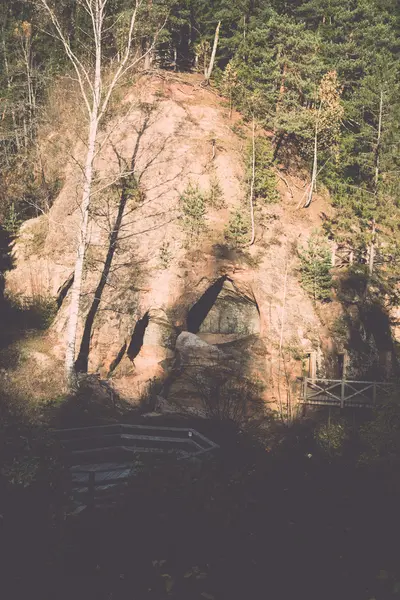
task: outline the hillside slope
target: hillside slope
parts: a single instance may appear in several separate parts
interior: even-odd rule
[[[324,330],[311,302],[299,283],[296,249],[304,243],[320,222],[319,214],[327,209],[323,199],[317,196],[310,210],[297,210],[303,193],[301,180],[294,181],[291,190],[277,177],[280,202],[259,206],[256,212],[256,241],[254,246],[236,249],[227,244],[223,234],[231,214],[237,210],[249,214],[245,178],[247,137],[251,134],[240,122],[238,113],[230,119],[223,100],[212,91],[202,88],[196,76],[163,76],[143,77],[131,88],[103,133],[96,163],[97,189],[93,197],[90,241],[88,249],[78,339],[84,338],[79,361],[92,372],[111,377],[116,389],[131,401],[139,398],[153,379],[164,381],[177,369],[176,339],[183,330],[202,337],[203,341],[220,344],[220,355],[208,347],[213,363],[231,361],[235,371],[261,382],[265,398],[276,402],[280,379],[284,390],[302,371],[302,357],[323,345]],[[83,152],[82,144],[77,144],[74,155],[65,167],[65,183],[49,214],[24,223],[14,249],[15,267],[8,275],[7,288],[10,293],[57,297],[60,306],[56,319],[49,332],[54,358],[62,360],[69,300],[67,291],[73,269],[79,217],[80,158]],[[214,189],[218,191],[218,202],[206,202],[206,230],[198,235],[185,224],[180,199],[191,189],[206,199]],[[225,325],[202,324],[201,311],[206,313],[213,307],[213,311],[224,311]],[[110,246],[110,232],[119,212],[121,218],[117,238]],[[105,286],[96,294],[101,297],[99,305],[90,310],[97,287],[103,278]],[[197,324],[188,323],[189,310],[198,303]],[[242,322],[260,315],[251,332]],[[197,364],[210,366],[210,360],[200,353]],[[284,365],[279,364],[280,343],[285,356]],[[189,335],[191,349],[197,341]],[[249,341],[243,351],[244,337]]]

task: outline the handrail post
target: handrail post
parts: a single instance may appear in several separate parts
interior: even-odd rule
[[[376,382],[374,382],[373,385],[373,406],[377,405],[376,404],[377,388]]]
[[[95,506],[95,475],[96,475],[95,471],[90,471],[89,473],[88,486],[88,493],[87,506],[89,510],[94,510]]]
[[[343,377],[341,384],[341,402],[340,406],[342,410],[344,408],[345,396],[345,380]]]

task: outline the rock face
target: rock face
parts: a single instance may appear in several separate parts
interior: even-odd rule
[[[115,388],[127,399],[135,401],[147,394],[155,382],[171,390],[182,375],[180,359],[190,356],[201,365],[216,360],[231,366],[239,377],[259,381],[264,398],[274,403],[277,398],[278,381],[286,382],[301,374],[302,364],[298,357],[320,346],[321,325],[312,304],[300,286],[297,275],[295,247],[304,243],[318,223],[323,200],[317,199],[308,213],[296,210],[302,191],[292,192],[277,178],[281,199],[277,204],[257,206],[256,244],[238,251],[227,244],[224,234],[231,213],[236,210],[247,211],[244,161],[246,141],[233,130],[239,115],[230,120],[227,111],[215,94],[200,87],[195,76],[183,78],[144,78],[126,94],[122,107],[127,115],[123,122],[111,121],[102,135],[104,143],[96,164],[99,192],[93,196],[90,243],[88,247],[78,340],[82,339],[87,316],[101,277],[107,280],[88,340],[87,350],[89,372],[111,377]],[[15,269],[8,274],[8,291],[29,296],[40,294],[59,298],[60,309],[51,330],[57,342],[52,349],[57,360],[63,359],[69,302],[67,283],[73,271],[79,213],[80,170],[75,166],[83,157],[83,147],[78,143],[74,159],[66,167],[64,186],[48,215],[25,223],[15,247]],[[109,249],[109,233],[122,201],[119,179],[121,158],[134,169],[137,188],[128,194],[116,247],[111,250],[112,258],[110,271],[104,274],[104,263]],[[206,204],[205,232],[195,235],[183,218],[181,200],[190,185],[197,190]],[[217,181],[222,199],[218,206],[207,200]],[[285,374],[279,356],[280,340],[285,356]]]
[[[230,340],[253,334],[259,334],[260,330],[260,320],[258,311],[255,303],[237,294],[232,284],[229,280],[225,280],[219,293],[209,311],[197,330],[201,334],[212,334],[221,336],[221,341],[228,335]]]

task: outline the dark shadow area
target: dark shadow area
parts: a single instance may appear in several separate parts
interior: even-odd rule
[[[366,591],[378,600],[394,600],[393,590],[399,575],[398,564],[400,558],[398,508],[400,482],[396,471],[369,463],[359,466],[351,454],[338,452],[337,436],[346,437],[351,421],[331,419],[331,440],[328,448],[326,434],[326,415],[294,424],[290,430],[272,421],[263,439],[216,420],[161,418],[158,425],[180,427],[188,424],[219,444],[219,449],[201,460],[177,460],[172,456],[141,455],[139,471],[116,496],[111,507],[82,513],[74,517],[53,519],[51,528],[37,499],[34,503],[32,491],[26,491],[5,511],[6,533],[0,543],[10,544],[2,565],[13,578],[22,567],[25,578],[16,577],[13,586],[16,600],[28,593],[47,598],[87,600],[145,598],[164,600],[170,596],[179,600],[213,598],[242,599],[271,597],[280,600],[301,596],[311,600],[364,599]],[[34,523],[19,511],[26,509],[28,497],[36,518]],[[140,417],[131,414],[131,419],[146,424]],[[51,496],[54,503],[63,505],[61,499]],[[400,440],[398,425],[392,432]],[[30,557],[34,542],[37,550]],[[378,437],[385,431],[377,428]]]
[[[15,237],[0,226],[0,323],[1,327],[0,344],[0,367],[10,368],[18,359],[18,352],[14,348],[11,352],[9,345],[25,336],[27,332],[43,331],[48,328],[56,315],[57,307],[53,299],[39,295],[29,298],[7,294],[5,288],[5,274],[13,268],[12,248]]]
[[[3,567],[12,579],[13,599],[29,596],[62,600],[131,600],[135,598],[190,600],[265,598],[280,600],[301,597],[311,600],[364,599],[394,600],[393,590],[400,578],[400,563],[398,506],[400,499],[400,417],[398,405],[374,420],[364,415],[355,424],[352,412],[310,411],[310,417],[286,427],[260,401],[261,388],[249,367],[255,355],[265,361],[265,351],[258,336],[248,336],[235,342],[218,346],[202,343],[194,333],[183,332],[170,388],[179,376],[200,399],[206,419],[194,413],[148,416],[117,397],[111,386],[93,376],[82,376],[78,394],[48,408],[48,420],[54,426],[67,428],[118,423],[194,428],[219,445],[219,449],[194,460],[178,460],[171,454],[136,454],[131,478],[126,486],[117,489],[108,505],[65,518],[71,489],[68,477],[57,479],[58,464],[49,459],[32,485],[18,488],[8,466],[14,455],[1,472],[0,513],[4,514],[3,533],[0,542],[6,550]],[[127,353],[131,359],[139,353],[148,320],[147,314],[137,322]],[[47,500],[40,501],[49,484],[55,487]],[[159,382],[154,382],[148,394],[160,394]],[[170,402],[167,385],[162,392]],[[41,456],[35,444],[33,456]]]
[[[130,343],[127,350],[127,355],[132,362],[139,353],[142,347],[145,333],[147,327],[149,323],[149,316],[147,312],[143,318],[139,319],[136,324],[132,335]]]
[[[57,291],[57,300],[56,298],[57,308],[60,309],[61,307],[63,302],[72,286],[74,279],[74,273],[72,273],[68,278],[60,287]]]
[[[373,381],[379,381],[399,377],[399,364],[392,332],[392,323],[389,312],[394,299],[392,289],[388,293],[386,281],[376,273],[372,278],[368,274],[365,266],[360,265],[349,269],[341,274],[337,282],[337,296],[342,305],[344,313],[343,321],[349,333],[347,349],[351,355],[353,364],[358,373],[357,378]]]
[[[12,236],[0,225],[0,306],[4,302],[5,280],[5,273],[12,269],[13,263],[11,255],[11,247],[13,240]]]
[[[210,311],[219,295],[226,280],[225,276],[217,280],[202,296],[192,307],[189,311],[187,318],[187,330],[192,333],[198,333],[201,325]]]
[[[124,343],[118,353],[116,357],[112,362],[109,369],[108,376],[111,376],[114,371],[121,361],[126,351],[127,345],[128,344]]]
[[[45,409],[46,420],[51,424],[52,428],[69,428],[108,424],[122,421],[132,414],[137,415],[138,410],[118,396],[108,382],[101,379],[96,375],[79,374],[79,386],[77,392],[53,403],[48,403]]]
[[[88,366],[91,338],[93,326],[112,267],[114,257],[117,247],[126,207],[129,200],[136,195],[139,199],[139,205],[141,198],[138,182],[135,173],[137,156],[139,151],[141,140],[148,126],[151,113],[147,113],[145,118],[138,132],[134,150],[128,168],[121,156],[117,154],[121,176],[119,183],[120,195],[117,214],[114,224],[110,233],[108,250],[99,282],[94,294],[94,298],[87,314],[78,357],[75,363],[75,368],[77,372],[87,372]]]

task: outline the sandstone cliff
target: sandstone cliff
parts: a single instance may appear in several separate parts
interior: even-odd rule
[[[190,402],[193,394],[184,380],[185,368],[222,368],[257,383],[265,400],[276,402],[294,391],[294,381],[302,372],[306,354],[321,349],[323,329],[313,306],[299,282],[296,248],[304,243],[320,222],[319,213],[326,208],[318,195],[309,211],[297,210],[303,192],[301,180],[291,179],[291,189],[277,176],[279,202],[258,207],[255,245],[240,250],[230,247],[223,236],[230,214],[237,208],[247,211],[245,182],[246,126],[237,134],[239,114],[230,119],[222,99],[211,90],[203,89],[195,76],[182,77],[142,78],[125,96],[117,113],[106,125],[96,163],[97,190],[93,197],[90,243],[88,247],[79,337],[84,337],[80,358],[88,361],[88,372],[111,378],[113,386],[127,399],[136,401],[154,380],[165,384],[161,392],[176,401]],[[68,312],[68,288],[73,270],[79,212],[79,193],[81,144],[77,144],[72,158],[65,166],[65,183],[49,214],[24,223],[14,249],[15,269],[8,274],[7,290],[29,296],[40,294],[57,298],[60,308],[48,335],[52,341],[51,354],[58,360],[63,358],[65,329]],[[206,230],[198,236],[185,230],[179,199],[190,185],[205,196],[217,185],[221,202],[207,205]],[[119,230],[108,271],[104,274],[104,264],[110,252],[110,232],[121,207],[120,172],[134,170],[136,188],[125,197]],[[87,317],[103,273],[105,284],[98,309],[90,314],[94,324],[87,328]]]

